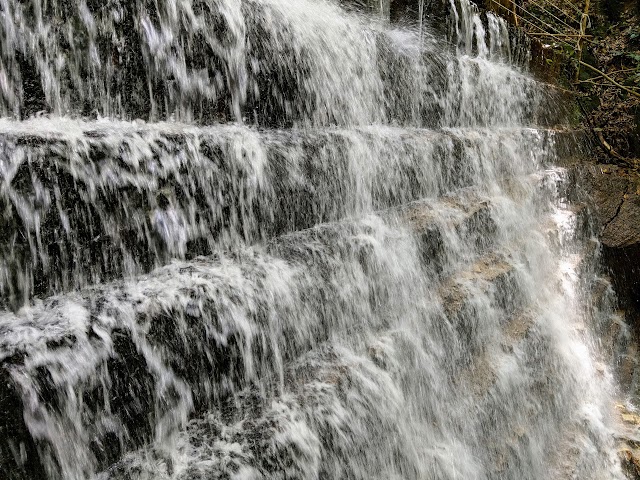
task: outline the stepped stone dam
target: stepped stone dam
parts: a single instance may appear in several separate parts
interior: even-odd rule
[[[619,318],[614,291],[603,272],[593,213],[573,164],[591,148],[587,137],[569,128],[566,93],[532,74],[527,39],[468,0],[107,0],[0,0],[0,479],[17,480],[519,480],[632,478],[632,451],[620,452],[620,409],[633,418],[633,390],[620,381],[620,364],[629,365],[630,328]]]

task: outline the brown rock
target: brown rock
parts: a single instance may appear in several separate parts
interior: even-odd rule
[[[640,480],[640,448],[635,432],[640,424],[640,415],[627,409],[624,405],[616,405],[616,409],[619,413],[619,417],[621,421],[622,431],[618,438],[620,442],[618,452],[618,456],[625,475],[631,480]]]
[[[603,227],[614,219],[629,188],[630,182],[629,177],[622,174],[619,167],[607,165],[594,165],[588,169],[587,184],[595,204],[597,217],[600,223]]]
[[[610,165],[594,165],[587,168],[583,178],[585,187],[593,200],[597,222],[595,226],[602,243],[602,258],[612,278],[613,285],[622,306],[636,310],[640,307],[640,190],[640,177],[619,167]]]
[[[640,195],[633,193],[627,193],[622,196],[621,202],[618,211],[606,225],[602,235],[602,242],[609,247],[618,248],[640,244]]]
[[[628,448],[624,447],[619,450],[618,455],[620,459],[623,469],[627,477],[631,480],[640,480],[640,460],[635,452]]]

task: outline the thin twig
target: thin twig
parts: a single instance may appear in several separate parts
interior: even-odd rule
[[[586,38],[592,38],[592,36],[590,35],[586,35],[582,36],[578,34],[554,34],[543,32],[539,33],[537,32],[533,32],[528,35],[537,36],[559,37],[564,38],[575,38],[579,37]]]
[[[623,157],[615,151],[612,147],[604,138],[602,133],[602,129],[598,129],[594,127],[593,123],[591,118],[585,109],[580,98],[581,97],[576,97],[577,103],[583,115],[587,122],[588,127],[597,139],[599,145],[605,153],[628,166],[633,166],[633,162]]]
[[[526,10],[521,6],[517,4],[516,3],[516,7],[526,14],[527,14],[551,29],[553,29],[558,33],[562,33],[559,29],[546,22],[538,17],[532,13]]]
[[[531,3],[541,9],[543,13],[545,13],[549,15],[567,27],[577,32],[580,30],[568,24],[561,19],[557,17],[552,13],[547,10],[541,5],[535,1],[534,0],[530,0],[530,4]],[[581,22],[577,21],[575,22],[579,23]]]
[[[633,168],[634,164],[631,160],[624,157],[614,150],[614,148],[606,141],[604,137],[601,129],[596,128],[594,131],[605,150],[608,154],[620,161]]]
[[[565,2],[566,3],[572,7],[577,13],[581,15],[582,13],[582,11],[573,3],[569,0],[564,0]]]
[[[547,32],[541,27],[524,17],[520,15],[516,14],[517,17],[541,32],[547,34]],[[556,40],[562,43],[571,48],[574,48],[574,45],[566,41],[557,38]],[[501,5],[495,0],[489,0],[497,5]],[[556,29],[556,33],[561,35],[563,34]],[[527,32],[528,35],[532,32]],[[541,22],[544,23],[546,22]]]
[[[629,88],[619,83],[607,74],[589,64],[584,62],[580,59],[579,64],[588,68],[599,74],[610,82],[618,87],[639,98],[640,98],[640,93]]]
[[[608,73],[610,76],[634,71],[637,69],[620,69],[622,70],[618,70],[611,72]],[[604,78],[602,75],[598,75],[586,80],[582,80],[579,82],[592,82],[599,79]],[[629,87],[632,88],[638,88],[636,87]]]
[[[549,5],[554,8],[559,12],[566,17],[572,19],[570,20],[574,20],[567,12],[555,4],[555,2],[549,2]],[[578,8],[573,5],[572,6],[577,12],[577,13],[581,15],[582,13]],[[530,2],[536,4],[533,0],[530,0]]]
[[[522,20],[528,24],[532,26],[531,27],[538,29],[542,33],[546,33],[544,29],[541,27],[540,27],[526,18],[516,14],[516,17]],[[499,3],[494,0],[490,0],[493,2],[498,5],[500,5]]]
[[[628,73],[637,70],[634,68],[631,68],[627,69],[621,69],[613,71],[608,73],[610,75],[614,75],[624,73]],[[592,77],[592,79],[596,79],[601,77],[601,75],[599,75],[595,77]]]
[[[598,83],[591,80],[579,80],[578,83],[586,83],[591,84],[597,86],[606,87],[610,87],[613,86],[609,83]]]

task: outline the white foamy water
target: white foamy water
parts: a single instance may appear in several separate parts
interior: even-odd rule
[[[113,2],[0,1],[0,67],[0,409],[8,414],[0,427],[0,476],[15,479],[420,479],[472,479],[623,478],[615,456],[610,414],[615,383],[596,342],[602,316],[590,302],[587,285],[596,269],[587,231],[565,197],[567,174],[554,165],[579,142],[556,125],[564,117],[557,100],[529,75],[503,21],[461,0],[442,7],[419,1],[416,28],[389,25],[390,2],[365,2],[380,14],[356,14],[325,0],[201,0]],[[429,18],[445,8],[450,28],[444,37]]]

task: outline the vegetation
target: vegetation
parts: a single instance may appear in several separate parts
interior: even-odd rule
[[[525,31],[538,43],[534,49],[546,67],[556,74],[560,73],[564,86],[576,93],[580,121],[593,132],[596,140],[602,148],[600,161],[616,163],[629,169],[637,170],[640,166],[640,0],[487,0],[488,5]]]

